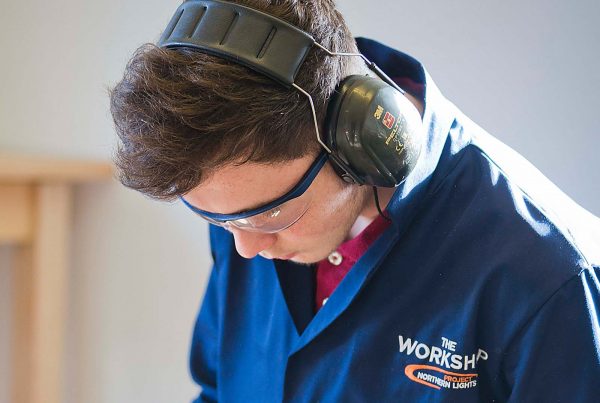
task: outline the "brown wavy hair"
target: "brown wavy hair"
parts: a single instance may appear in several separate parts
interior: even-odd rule
[[[215,170],[227,164],[284,162],[317,152],[318,148],[308,98],[295,90],[286,88],[268,78],[240,65],[190,49],[163,49],[151,44],[145,44],[136,50],[126,67],[123,78],[110,92],[111,111],[119,139],[115,157],[120,180],[124,185],[157,199],[170,200],[195,188]],[[288,1],[242,0],[236,2],[278,17],[310,33],[316,41],[336,52],[357,52],[356,45],[341,14],[337,11],[332,0],[296,0]],[[328,99],[340,81],[359,65],[351,57],[329,57],[322,51],[313,46],[297,76],[296,83],[312,95],[319,121],[324,118]]]

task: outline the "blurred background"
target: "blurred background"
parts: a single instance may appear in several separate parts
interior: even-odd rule
[[[584,0],[569,2],[552,0],[456,1],[341,0],[337,2],[355,35],[371,37],[410,54],[422,61],[443,93],[477,123],[524,155],[570,196],[594,214],[600,215],[600,171],[597,157],[600,134],[600,75],[598,50],[600,1]],[[157,203],[109,181],[75,187],[71,235],[64,387],[65,402],[163,402],[190,401],[198,391],[188,375],[187,358],[191,331],[210,267],[206,224],[187,212],[180,204]],[[168,0],[108,0],[92,2],[71,0],[3,2],[0,18],[0,151],[20,154],[110,160],[116,142],[108,107],[107,89],[117,83],[132,52],[144,42],[155,42],[180,1]],[[0,245],[0,403],[8,403],[12,372],[9,361],[13,294],[12,248]]]

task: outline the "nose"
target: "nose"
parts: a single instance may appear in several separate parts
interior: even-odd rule
[[[277,235],[275,234],[250,232],[235,228],[228,229],[231,231],[234,237],[236,249],[240,256],[249,259],[255,257],[258,253],[267,249],[273,245],[276,241]]]

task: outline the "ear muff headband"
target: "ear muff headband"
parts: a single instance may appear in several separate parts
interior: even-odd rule
[[[382,170],[385,179],[373,182],[371,174],[365,175],[350,166],[353,162],[337,153],[331,142],[322,139],[320,133],[313,101],[311,95],[294,83],[297,74],[309,51],[314,44],[331,56],[350,56],[361,57],[372,71],[393,88],[403,94],[403,90],[399,87],[373,63],[360,53],[341,53],[331,52],[320,44],[315,42],[311,35],[280,19],[254,9],[237,4],[214,0],[188,0],[180,5],[173,16],[158,43],[159,47],[174,48],[183,47],[197,49],[203,52],[219,56],[243,65],[278,82],[288,88],[293,87],[308,98],[313,116],[313,121],[318,141],[329,154],[332,161],[345,172],[341,175],[345,180],[363,184],[387,183],[381,186],[394,186],[392,176]],[[376,155],[373,164],[380,165]],[[365,147],[367,153],[372,153],[371,148]],[[362,169],[366,163],[356,165]]]
[[[160,39],[157,45],[169,48],[188,47],[221,57],[243,65],[271,78],[288,88],[292,86],[298,71],[310,49],[315,42],[311,35],[284,21],[259,11],[241,5],[213,0],[189,0],[179,6]]]

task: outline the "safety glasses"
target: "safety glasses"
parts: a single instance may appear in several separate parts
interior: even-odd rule
[[[235,227],[247,231],[265,233],[276,233],[289,227],[299,220],[309,208],[312,198],[312,192],[306,192],[328,159],[327,151],[322,151],[300,180],[288,193],[261,207],[234,214],[222,214],[205,211],[194,207],[181,197],[184,204],[197,214],[209,222],[226,228]]]

